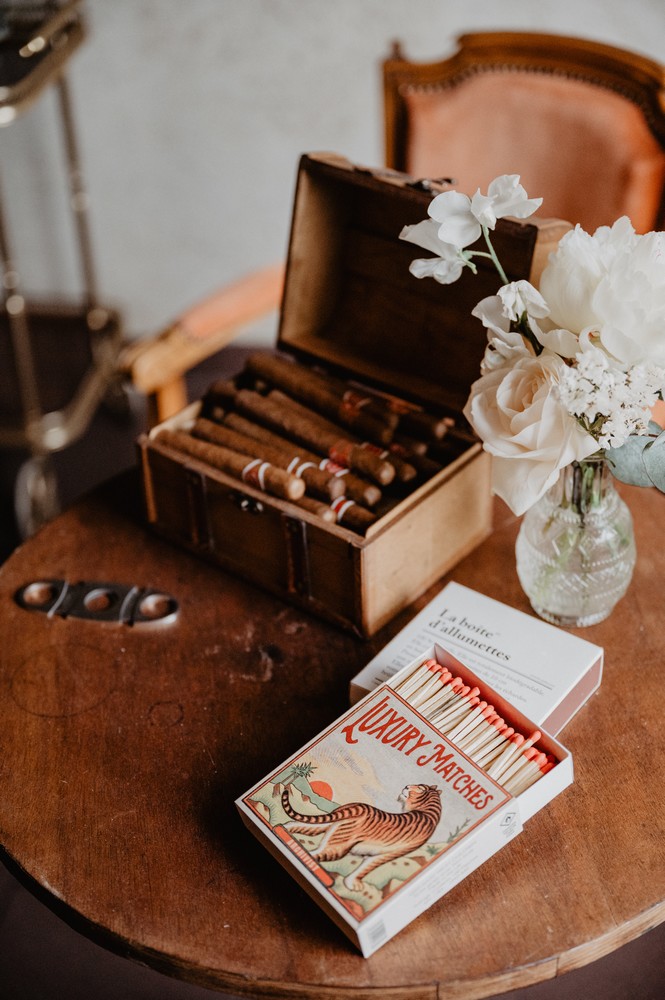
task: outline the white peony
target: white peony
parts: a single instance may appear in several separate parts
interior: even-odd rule
[[[540,290],[549,307],[549,321],[544,327],[552,325],[574,333],[581,341],[602,346],[609,356],[623,366],[649,361],[661,365],[665,364],[665,234],[654,233],[638,236],[627,218],[623,217],[611,227],[601,227],[591,236],[578,226],[565,235],[552,255],[541,277]]]
[[[485,445],[484,449],[493,455],[493,489],[507,504],[516,515],[521,515],[539,499],[557,480],[560,470],[572,462],[582,460],[597,451],[598,443],[565,408],[559,400],[557,386],[567,364],[558,356],[545,352],[537,357],[522,357],[510,367],[504,366],[489,371],[473,384],[463,413]]]

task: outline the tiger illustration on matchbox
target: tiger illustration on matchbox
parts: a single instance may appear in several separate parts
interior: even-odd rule
[[[443,737],[389,686],[375,691],[239,800],[241,812],[278,847],[279,860],[297,867],[325,893],[329,893],[359,922],[430,866],[485,819],[506,803],[508,796],[483,771]]]
[[[350,890],[361,890],[363,878],[376,868],[419,848],[430,839],[441,817],[441,790],[435,786],[419,784],[405,786],[397,799],[403,803],[404,812],[391,813],[365,802],[355,802],[336,808],[332,812],[304,815],[295,811],[290,804],[288,789],[282,793],[282,807],[293,820],[285,825],[290,834],[314,835],[322,831],[325,835],[311,857],[318,861],[336,861],[350,854],[359,856],[362,860],[357,868],[342,880]]]

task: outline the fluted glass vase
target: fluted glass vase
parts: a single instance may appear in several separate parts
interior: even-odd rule
[[[557,483],[524,514],[516,545],[517,572],[522,586],[535,612],[544,619],[559,626],[576,627],[592,625],[605,619],[628,588],[632,575],[636,557],[632,519],[629,509],[616,490],[615,481],[604,458],[594,457],[581,462],[575,462],[563,469]]]

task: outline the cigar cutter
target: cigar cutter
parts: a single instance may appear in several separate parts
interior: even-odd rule
[[[49,617],[57,616],[128,625],[133,626],[154,623],[166,624],[174,621],[178,612],[178,603],[171,595],[155,589],[101,582],[83,581],[73,584],[61,579],[41,579],[24,584],[14,595],[16,603],[25,610],[45,613]]]

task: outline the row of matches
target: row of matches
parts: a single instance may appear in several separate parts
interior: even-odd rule
[[[410,490],[442,469],[468,447],[473,438],[449,416],[434,415],[400,399],[366,390],[282,357],[258,353],[250,357],[243,372],[235,380],[215,383],[204,396],[201,415],[188,426],[163,428],[157,436],[168,446],[197,458],[265,492],[294,503],[327,522],[337,522],[361,534]]]
[[[483,700],[480,688],[467,686],[462,679],[433,659],[427,659],[396,686],[395,690],[442,734],[469,757],[509,793],[514,796],[519,795],[552,769],[557,759],[537,746],[543,735],[538,729],[526,734],[518,731],[504,720],[491,704]]]

